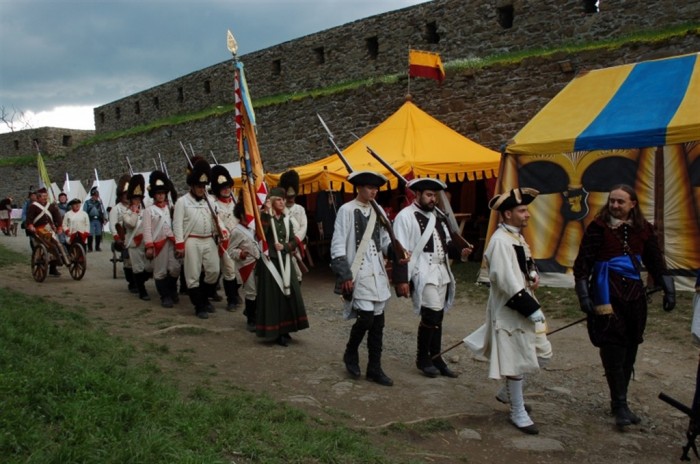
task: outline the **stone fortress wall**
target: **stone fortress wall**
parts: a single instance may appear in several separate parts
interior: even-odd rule
[[[399,108],[407,96],[408,82],[406,75],[408,47],[439,52],[446,63],[460,59],[474,59],[504,52],[545,48],[577,42],[596,42],[640,31],[700,22],[700,3],[692,1],[651,0],[647,2],[620,0],[602,0],[597,13],[587,0],[485,0],[465,2],[461,0],[438,0],[371,17],[310,35],[239,57],[244,62],[252,98],[306,91],[349,81],[398,73],[398,82],[373,84],[320,97],[300,97],[256,109],[259,144],[267,172],[276,172],[327,156],[331,152],[315,115],[320,112],[336,133],[340,147],[352,142],[350,131],[361,136]],[[501,64],[476,69],[448,70],[447,79],[440,87],[433,81],[422,79],[410,81],[410,92],[416,105],[471,139],[496,151],[580,71],[700,51],[700,34],[692,33],[661,41],[631,42],[622,46],[582,52],[559,52],[510,64]],[[221,163],[237,158],[232,112],[107,141],[80,146],[57,158],[49,149],[47,163],[52,179],[63,179],[65,172],[89,185],[96,167],[103,178],[117,178],[127,170],[127,155],[136,171],[151,171],[160,153],[178,187],[184,188],[184,160],[179,143],[191,144],[197,153],[207,155],[212,151]],[[103,134],[142,125],[168,117],[233,103],[233,69],[231,59],[95,109],[96,134]],[[17,153],[7,136],[16,134],[0,134],[0,154]],[[9,181],[2,190],[16,193],[26,191],[26,181]],[[36,178],[35,167],[15,168],[15,178]]]

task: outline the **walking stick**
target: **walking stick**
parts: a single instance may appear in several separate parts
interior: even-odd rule
[[[432,359],[436,359],[446,353],[457,347],[463,343],[463,340],[462,340],[453,345],[439,353],[439,354],[432,356],[431,360]]]
[[[580,323],[586,320],[588,316],[584,316],[584,317],[580,319],[566,325],[562,327],[558,328],[546,333],[547,337],[555,333],[563,330]]]

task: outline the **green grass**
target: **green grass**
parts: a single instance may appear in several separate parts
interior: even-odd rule
[[[185,396],[172,378],[163,373],[156,362],[156,356],[176,356],[157,343],[145,346],[143,352],[98,330],[80,310],[65,308],[49,301],[0,288],[0,454],[2,463],[220,463],[240,462],[291,463],[321,463],[390,462],[363,434],[338,425],[311,418],[299,410],[238,388],[228,390],[225,394],[205,383],[196,386]],[[0,263],[16,264],[17,256],[0,245]]]

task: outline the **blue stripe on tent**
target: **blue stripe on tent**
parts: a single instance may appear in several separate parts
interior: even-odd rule
[[[574,150],[616,149],[661,146],[665,145],[667,126],[675,114],[685,95],[694,68],[697,55],[691,55],[672,59],[640,63],[635,66],[619,89],[598,116],[577,138]]]

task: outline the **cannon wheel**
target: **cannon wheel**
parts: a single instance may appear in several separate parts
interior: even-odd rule
[[[69,257],[70,259],[68,265],[70,275],[75,280],[81,280],[85,274],[86,268],[86,260],[84,248],[80,243],[72,243],[69,248]]]
[[[45,246],[39,243],[36,243],[31,257],[31,266],[33,278],[37,282],[43,282],[48,274],[49,258],[48,252]]]

